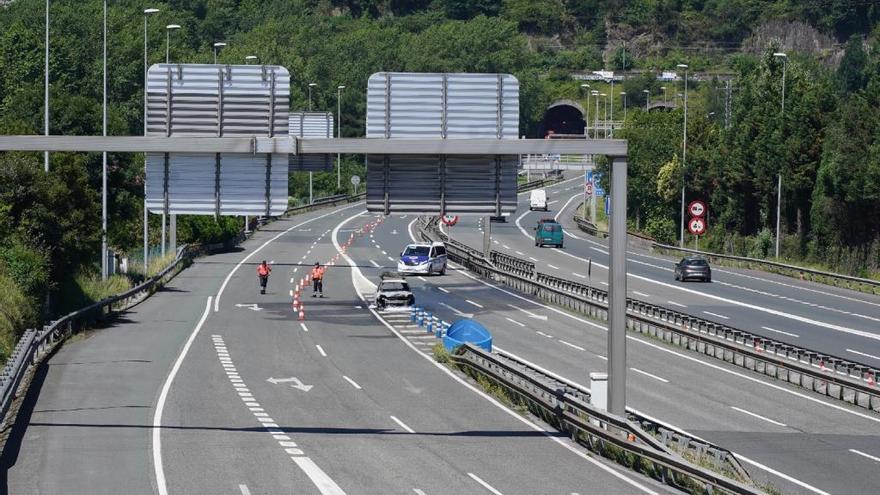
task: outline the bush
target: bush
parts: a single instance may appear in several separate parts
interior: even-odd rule
[[[36,313],[31,302],[25,294],[17,285],[12,278],[0,272],[0,359],[4,362],[8,357],[16,341],[28,326],[33,326],[36,322]]]
[[[662,244],[673,244],[676,239],[676,226],[674,220],[668,217],[659,218],[655,217],[651,217],[646,222],[644,230],[644,233],[652,237]]]
[[[764,259],[768,257],[771,252],[773,252],[774,242],[774,237],[769,229],[765,228],[753,239],[752,244],[749,250],[748,257]]]

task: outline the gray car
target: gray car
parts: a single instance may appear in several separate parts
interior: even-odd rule
[[[684,258],[675,265],[674,276],[676,281],[699,280],[706,282],[711,282],[711,269],[706,259],[698,256],[689,256]]]

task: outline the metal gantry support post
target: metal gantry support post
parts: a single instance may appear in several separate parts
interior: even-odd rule
[[[626,223],[627,201],[627,158],[623,156],[612,157],[611,171],[612,175],[611,186],[611,217],[609,225],[610,238],[609,242],[610,252],[609,293],[608,370],[608,412],[624,417],[626,404],[626,290],[627,280],[626,251],[627,242]]]

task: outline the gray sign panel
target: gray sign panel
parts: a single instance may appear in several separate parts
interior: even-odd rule
[[[288,136],[289,74],[285,68],[277,66],[158,64],[148,70],[147,136],[183,137]],[[146,159],[146,193],[148,210],[155,213],[222,215],[281,215],[287,207],[287,157],[281,154],[223,153],[148,153]]]
[[[376,73],[368,79],[367,138],[401,139],[438,138],[451,141],[481,139],[516,140],[519,134],[519,120],[518,81],[512,75],[492,74]],[[517,156],[468,155],[369,155],[367,159],[367,210],[387,213],[400,212],[431,214],[499,214],[516,210],[516,180]]]
[[[327,112],[291,112],[289,116],[289,134],[298,138],[333,138],[335,130],[333,113]],[[333,163],[331,155],[327,154],[311,155],[290,155],[290,171],[326,171],[333,170]]]

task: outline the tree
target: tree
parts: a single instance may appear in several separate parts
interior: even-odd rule
[[[868,61],[867,55],[863,47],[861,36],[853,35],[847,43],[843,57],[837,71],[837,76],[842,89],[847,92],[855,92],[864,88],[866,84],[866,76],[865,72]]]

